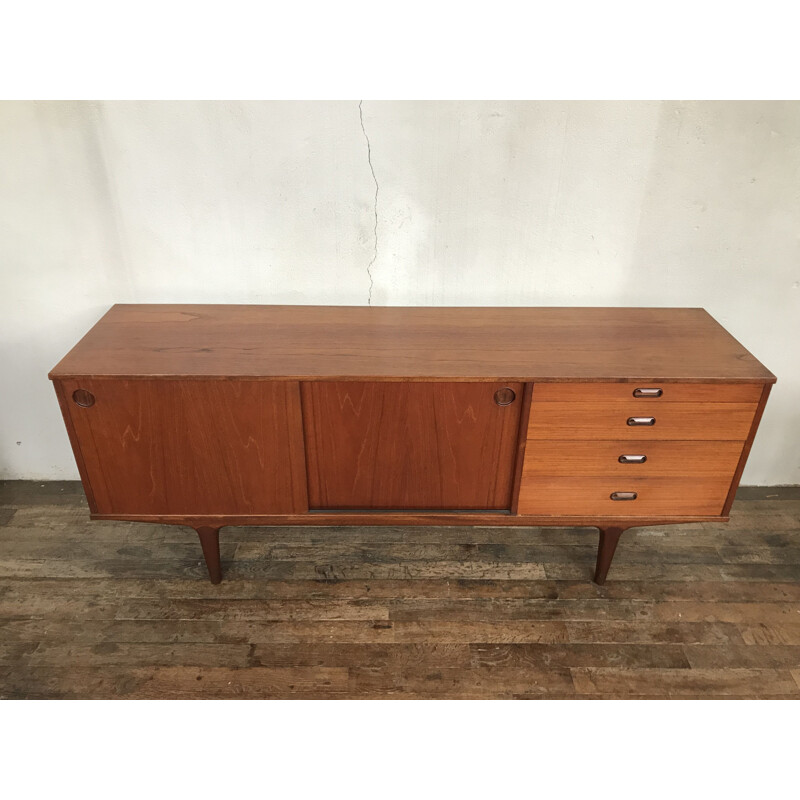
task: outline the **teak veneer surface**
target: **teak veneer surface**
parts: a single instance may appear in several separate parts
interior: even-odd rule
[[[87,377],[241,377],[309,380],[347,378],[446,380],[627,381],[668,379],[689,382],[775,382],[775,377],[703,309],[670,308],[487,308],[201,305],[136,305],[114,305],[50,373],[50,378]]]
[[[634,402],[648,405],[643,409],[649,412],[661,405],[674,402],[749,403],[756,404],[760,401],[764,383],[709,383],[678,383],[671,381],[660,381],[655,387],[621,382],[611,383],[592,383],[591,387],[583,383],[538,383],[535,392],[535,400],[537,404],[545,402],[580,402],[590,400],[594,402],[617,401]],[[633,393],[638,388],[660,389],[662,394],[656,397],[634,397]]]
[[[597,402],[537,403],[534,396],[527,433],[527,439],[627,439],[645,441],[670,440],[725,440],[743,441],[747,438],[758,403],[668,403],[658,406],[651,401],[632,400],[628,402],[612,401]],[[641,417],[656,419],[653,425],[628,425],[628,419]]]
[[[731,478],[736,469],[745,443],[738,441],[653,441],[649,442],[622,440],[531,440],[526,449],[523,472],[523,477],[544,476],[578,477],[583,476],[610,476],[624,478],[639,477],[643,475],[655,477],[695,477],[706,476]],[[619,458],[623,456],[645,456],[645,463],[620,463]]]
[[[317,382],[301,384],[308,470],[310,509],[510,509],[524,384],[384,382]],[[496,389],[511,388],[517,396],[511,404],[498,406],[493,399]]]
[[[598,517],[630,514],[658,516],[720,515],[730,486],[730,477],[636,477],[623,478],[614,476],[580,477],[546,476],[537,475],[534,480],[522,482],[519,499],[519,514],[564,516],[575,514]],[[632,501],[615,501],[611,499],[612,492],[636,492],[637,498]]]
[[[68,399],[69,417],[77,435],[78,448],[97,513],[144,514],[297,513],[307,509],[305,471],[299,389],[297,382],[130,380],[98,381],[99,380],[64,381],[62,385],[66,399],[78,388],[90,391],[96,400],[90,408],[82,408]]]

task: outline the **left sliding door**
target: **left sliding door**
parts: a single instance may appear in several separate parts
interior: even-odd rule
[[[56,387],[74,448],[96,515],[248,515],[301,513],[308,510],[299,386],[297,382],[255,380],[73,379],[56,382]]]

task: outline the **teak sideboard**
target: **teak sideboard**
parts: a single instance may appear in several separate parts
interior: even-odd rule
[[[683,308],[445,308],[207,305],[114,305],[51,373],[93,519],[172,523],[196,528],[212,582],[220,582],[219,529],[227,525],[369,525],[592,526],[600,530],[595,580],[603,584],[621,533],[632,526],[701,521],[725,521],[775,377],[704,310]]]

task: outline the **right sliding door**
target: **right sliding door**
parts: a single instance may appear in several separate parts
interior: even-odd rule
[[[310,510],[510,510],[523,394],[522,383],[320,381],[301,384]]]

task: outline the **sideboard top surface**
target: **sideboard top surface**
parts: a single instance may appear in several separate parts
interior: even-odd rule
[[[419,307],[198,305],[114,305],[50,373],[50,378],[85,377],[223,378],[364,379],[595,381],[652,380],[774,382],[776,378],[702,308]]]

